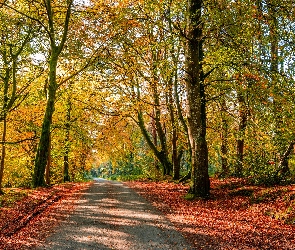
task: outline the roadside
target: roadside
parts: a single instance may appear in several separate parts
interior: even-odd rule
[[[0,196],[0,250],[9,250],[32,249],[33,246],[41,242],[50,234],[53,227],[59,223],[59,221],[64,220],[74,208],[75,201],[80,197],[82,191],[87,189],[91,183],[71,183],[61,184],[50,187],[33,189],[17,188],[9,188],[5,189],[5,195]]]
[[[177,249],[262,249],[295,250],[295,185],[269,187],[253,186],[239,179],[225,180],[212,179],[212,197],[208,200],[197,200],[189,201],[184,199],[188,186],[171,182],[136,181],[122,183],[98,179],[93,183],[68,183],[46,188],[30,189],[6,189],[7,196],[0,196],[0,250],[33,249],[37,244],[39,249]],[[189,246],[177,230],[181,232],[194,247]]]
[[[127,184],[143,196],[167,216],[186,238],[194,245],[195,249],[218,249],[259,250],[263,249],[280,250],[295,250],[295,185],[269,187],[255,186],[248,184],[242,179],[229,179],[225,180],[211,179],[211,196],[209,200],[194,200],[190,201],[183,199],[188,190],[188,186],[171,182],[134,181]]]

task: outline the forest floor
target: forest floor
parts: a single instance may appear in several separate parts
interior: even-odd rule
[[[207,200],[186,200],[185,196],[188,190],[188,186],[171,182],[162,182],[140,181],[129,182],[128,185],[134,189],[148,200],[167,216],[189,241],[193,243],[196,249],[276,249],[281,250],[286,249],[295,250],[295,185],[268,187],[255,186],[247,184],[246,180],[240,179],[233,179],[225,180],[211,179],[211,197]]]
[[[36,245],[43,241],[51,232],[54,227],[61,221],[66,219],[71,211],[74,209],[75,201],[81,196],[81,192],[89,187],[91,183],[69,183],[43,188],[34,189],[16,188],[4,188],[4,195],[0,195],[0,250],[8,250],[31,249]]]
[[[207,200],[188,200],[184,198],[188,189],[187,185],[177,184],[168,181],[164,182],[140,181],[124,182],[160,210],[189,241],[194,245],[194,249],[295,249],[295,185],[268,187],[255,186],[247,184],[245,180],[237,179],[223,180],[211,179],[211,197]],[[0,196],[0,249],[30,249],[43,242],[46,237],[51,234],[57,224],[67,219],[76,206],[76,201],[81,199],[81,194],[91,188],[91,183],[69,183],[61,185],[57,185],[49,188],[29,189],[4,189],[5,195]]]

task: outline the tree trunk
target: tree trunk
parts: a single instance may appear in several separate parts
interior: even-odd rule
[[[172,152],[173,170],[173,178],[174,180],[178,180],[180,177],[180,160],[178,156],[177,143],[177,135],[175,131],[173,131],[172,134]]]
[[[270,64],[270,68],[271,80],[273,88],[274,95],[272,96],[273,102],[274,127],[275,129],[274,138],[274,142],[278,152],[279,158],[283,157],[284,152],[287,142],[284,138],[283,129],[283,113],[282,104],[279,99],[282,95],[281,88],[278,83],[279,65],[279,45],[280,41],[279,36],[279,29],[278,25],[277,8],[273,3],[273,1],[266,1],[267,9],[269,13],[267,22],[269,27],[270,51],[271,60]]]
[[[49,150],[48,155],[47,162],[45,170],[45,182],[48,187],[50,184],[50,174],[51,158],[51,136],[50,134],[49,143]]]
[[[138,119],[137,123],[140,129],[142,134],[153,153],[159,161],[161,164],[163,168],[163,174],[166,174],[167,169],[172,169],[172,165],[168,158],[167,153],[164,149],[163,151],[163,146],[166,145],[162,140],[161,148],[160,152],[157,148],[157,144],[154,144],[153,140],[151,139],[150,135],[145,126],[143,115],[141,110],[137,110],[137,119]],[[154,124],[159,137],[160,136],[158,132],[163,133],[165,137],[164,131],[159,132],[162,130],[161,124],[156,125],[157,121],[159,123],[159,121],[156,113],[155,112]],[[136,89],[137,91],[136,95],[139,100],[140,98],[140,90],[138,85],[137,83]],[[153,136],[153,139],[155,139],[155,136]],[[153,111],[156,112],[156,110]],[[159,129],[160,131],[157,130]]]
[[[5,76],[0,78],[4,79],[3,80],[3,104],[2,108],[3,116],[3,122],[2,143],[2,147],[0,163],[0,194],[2,194],[3,193],[2,188],[3,177],[5,164],[6,148],[6,144],[7,122],[7,117],[9,110],[12,106],[14,102],[16,99],[16,89],[17,81],[16,83],[17,58],[19,54],[15,55],[14,56],[11,52],[11,57],[13,58],[12,63],[12,86],[10,86],[10,78],[11,70],[8,65],[9,65],[9,63],[7,57],[6,51],[4,51],[3,57],[4,63],[6,67],[5,72]],[[12,91],[10,96],[10,98],[8,92],[11,87]],[[20,49],[18,53],[22,53]]]
[[[168,108],[170,116],[170,120],[172,129],[172,153],[173,173],[173,178],[174,180],[178,180],[180,177],[180,163],[178,155],[177,142],[178,138],[177,133],[177,127],[175,117],[173,104],[172,85],[172,79],[170,79],[168,93],[166,93],[166,101]]]
[[[45,169],[47,162],[49,152],[50,132],[52,122],[52,118],[54,111],[54,107],[56,96],[57,86],[56,79],[56,75],[57,61],[58,55],[56,55],[56,52],[52,51],[50,63],[49,82],[48,97],[47,104],[43,121],[40,140],[38,146],[36,155],[34,171],[33,178],[33,186],[36,187],[45,185],[44,177]]]
[[[155,121],[153,117],[151,119],[152,126],[151,124],[152,128],[152,134],[153,142],[156,148],[158,144],[157,132],[156,130]],[[160,175],[160,171],[159,162],[157,158],[154,158],[155,175],[155,176],[157,179]],[[154,117],[154,114],[153,115]]]
[[[65,124],[66,134],[64,144],[65,142],[65,150],[64,161],[63,178],[64,182],[66,182],[70,181],[69,168],[69,160],[70,142],[70,134],[71,110],[71,102],[70,97],[68,97],[67,104],[66,122]]]
[[[186,81],[187,97],[188,101],[187,105],[188,109],[188,125],[190,142],[192,149],[192,173],[190,193],[199,197],[208,197],[210,193],[210,183],[208,171],[208,152],[206,138],[206,113],[205,92],[203,80],[203,73],[201,64],[203,57],[203,52],[202,45],[203,41],[202,28],[202,22],[201,18],[203,0],[188,0],[187,11],[188,11],[187,16],[186,64]]]
[[[3,194],[2,185],[4,170],[5,163],[6,147],[6,143],[5,145],[6,140],[7,124],[7,115],[8,114],[4,113],[3,122],[2,143],[2,147],[0,163],[0,195]]]
[[[160,104],[156,86],[154,86],[153,91],[154,92],[153,94],[155,106],[154,108],[155,112],[155,118],[154,116],[155,121],[155,124],[157,132],[161,147],[161,152],[160,152],[164,161],[169,161],[168,158],[167,143],[166,136],[161,123],[161,112],[159,108]],[[172,168],[171,164],[164,164],[163,167],[163,175],[171,175]]]
[[[277,172],[277,177],[279,174],[284,175],[285,175],[290,172],[290,170],[288,162],[289,156],[291,155],[293,148],[294,150],[295,141],[291,141],[283,155],[281,157]]]
[[[174,97],[177,110],[178,119],[179,119],[181,123],[184,130],[185,135],[187,139],[187,141],[189,157],[188,161],[191,162],[192,152],[192,150],[189,137],[188,134],[188,129],[187,124],[183,116],[181,107],[180,102],[179,94],[178,93],[178,88],[177,77],[176,75],[175,78],[173,85],[174,89]],[[177,71],[176,70],[176,74],[177,76]],[[180,162],[179,163],[180,165]]]
[[[221,129],[222,129],[221,134],[221,167],[222,171],[221,173],[221,177],[227,177],[229,174],[229,168],[227,159],[228,149],[228,122],[226,118],[226,111],[227,109],[225,100],[222,100],[221,109],[222,120]]]
[[[140,111],[139,110],[137,115],[138,117],[138,125],[147,143],[152,151],[163,167],[164,170],[171,169],[172,169],[172,166],[164,151],[158,151],[157,147],[156,147],[151,139],[149,134],[147,130],[146,129],[142,115],[142,112]]]
[[[244,176],[243,175],[243,168],[244,148],[244,140],[245,132],[247,125],[247,113],[245,105],[245,101],[243,95],[240,93],[238,93],[239,111],[239,120],[238,131],[237,146],[236,151],[237,149],[237,160],[235,168],[235,176],[240,177]]]

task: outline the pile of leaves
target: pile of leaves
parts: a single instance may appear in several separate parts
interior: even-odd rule
[[[35,245],[42,241],[50,232],[51,230],[60,220],[65,218],[73,208],[75,200],[81,195],[81,191],[86,189],[89,185],[89,183],[67,183],[65,184],[57,185],[50,187],[34,189],[4,189],[4,195],[0,196],[0,249],[30,249]]]
[[[126,183],[151,202],[167,216],[191,243],[198,249],[295,249],[295,185],[270,187],[252,186],[242,179],[235,179],[225,180],[211,179],[212,190],[210,199],[206,200],[199,199],[189,200],[185,198],[189,186],[170,182],[134,181]]]

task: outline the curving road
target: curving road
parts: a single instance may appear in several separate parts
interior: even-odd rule
[[[109,181],[102,179],[96,179],[93,185],[87,191],[77,203],[76,209],[69,217],[67,221],[62,222],[51,236],[47,239],[43,246],[36,249],[54,249],[58,250],[69,249],[73,249],[86,250],[91,249],[95,250],[114,249],[133,249],[140,250],[157,249],[178,250],[193,249],[165,217],[134,191],[125,185],[119,182]]]

